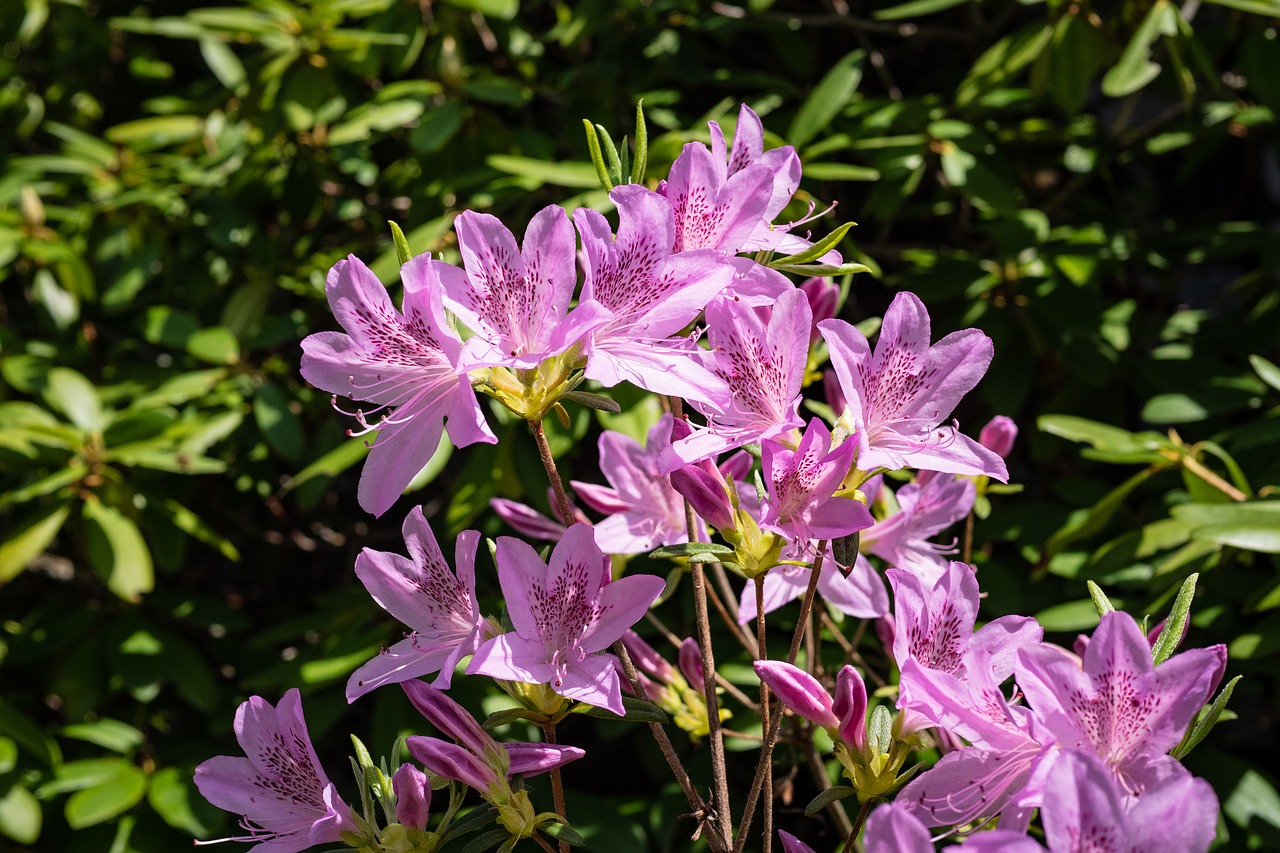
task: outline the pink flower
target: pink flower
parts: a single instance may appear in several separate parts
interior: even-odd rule
[[[194,781],[203,796],[216,807],[243,815],[242,825],[249,833],[244,836],[222,840],[258,842],[251,850],[260,853],[297,853],[314,845],[341,841],[343,832],[356,833],[350,807],[341,800],[322,769],[308,735],[297,688],[287,691],[276,708],[257,695],[242,704],[235,715],[234,732],[247,757],[217,756],[197,766]]]
[[[462,343],[444,317],[435,262],[423,255],[402,266],[401,277],[404,283],[404,314],[395,308],[384,287],[364,264],[353,256],[336,264],[329,273],[325,289],[334,315],[347,334],[321,331],[304,339],[301,373],[315,387],[359,401],[376,403],[376,409],[354,412],[362,434],[379,431],[361,475],[358,494],[361,507],[377,516],[385,512],[436,450],[447,419],[450,439],[459,448],[475,442],[497,442],[481,413],[469,380],[460,366]],[[385,411],[372,423],[367,417]]]
[[[981,429],[978,442],[1002,458],[1006,458],[1011,450],[1018,433],[1018,428],[1012,419],[1002,415],[997,415]]]
[[[861,547],[882,558],[892,567],[911,571],[927,584],[934,584],[947,567],[946,555],[955,552],[956,548],[927,541],[965,517],[973,506],[976,492],[973,481],[931,471],[920,471],[915,482],[904,485],[894,494],[900,509],[862,533]]]
[[[622,637],[625,630],[638,621],[664,588],[664,581],[656,576],[636,575],[609,582],[608,562],[596,543],[590,525],[577,524],[569,528],[545,565],[528,543],[509,537],[498,538],[496,557],[499,579],[515,631],[488,640],[476,652],[467,672],[534,684],[548,684],[560,695],[623,714],[620,683],[611,656],[598,654]]]
[[[872,526],[875,522],[865,504],[851,498],[833,496],[850,470],[856,445],[850,440],[833,449],[831,445],[831,432],[815,417],[803,434],[798,449],[792,450],[772,439],[762,441],[762,465],[767,493],[761,524],[802,545],[813,539],[834,539]]]
[[[476,531],[465,531],[458,535],[456,553],[457,575],[449,568],[420,507],[415,507],[404,520],[403,533],[409,557],[365,548],[357,558],[355,572],[379,606],[413,629],[411,634],[357,669],[347,683],[347,697],[349,702],[381,685],[406,681],[439,671],[434,683],[447,690],[457,662],[477,649],[487,622],[480,613],[475,590],[474,565],[480,534]]]
[[[866,339],[855,327],[836,319],[818,324],[829,345],[831,359],[847,404],[840,421],[857,434],[861,445],[857,463],[863,471],[912,467],[959,474],[984,474],[1004,482],[1008,476],[1002,458],[950,426],[940,426],[961,399],[984,376],[994,351],[989,337],[974,328],[955,332],[930,346],[929,317],[921,301],[911,293],[898,293],[886,313],[874,353]]]

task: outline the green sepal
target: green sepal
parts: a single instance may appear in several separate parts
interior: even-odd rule
[[[635,152],[630,174],[631,183],[643,184],[647,165],[647,131],[643,111],[643,98],[637,102],[636,111],[635,140]]]
[[[621,717],[607,709],[581,703],[574,707],[573,712],[602,719],[664,724],[669,723],[669,717],[661,708],[650,702],[632,697],[623,696],[622,701],[626,714]]]
[[[550,823],[543,827],[543,831],[548,835],[558,840],[564,841],[572,846],[581,847],[585,846],[585,841],[579,833],[567,824],[558,821]]]
[[[1106,595],[1098,585],[1091,580],[1086,582],[1086,584],[1089,594],[1100,617],[1115,610],[1114,606]]]
[[[652,559],[665,559],[690,558],[697,556],[713,555],[716,559],[733,556],[734,549],[718,543],[713,543],[691,542],[693,543],[679,543],[661,547],[649,553],[648,557]]]
[[[1211,704],[1201,710],[1181,742],[1170,753],[1175,759],[1182,760],[1202,740],[1217,723],[1222,716],[1236,684],[1243,677],[1237,675],[1226,684]]]
[[[596,128],[589,120],[583,119],[590,156],[600,182],[605,190],[610,190],[615,186],[610,178],[608,169],[605,162]]]
[[[856,223],[849,222],[841,225],[808,248],[798,253],[775,259],[768,263],[769,267],[775,269],[786,266],[792,266],[811,263],[831,251],[843,238]]]
[[[600,394],[584,391],[570,391],[561,395],[561,399],[569,400],[593,409],[619,415],[622,410],[620,404],[608,397]]]
[[[1184,629],[1188,620],[1191,603],[1194,596],[1198,573],[1191,573],[1180,588],[1165,624],[1152,648],[1153,662],[1158,666],[1170,657],[1182,639]]]
[[[853,786],[837,785],[822,791],[805,806],[805,816],[812,816],[829,805],[840,800],[856,794],[856,790]]]
[[[392,233],[393,241],[399,263],[403,265],[409,262],[413,256],[406,237],[399,225],[394,221],[388,220],[388,224]]]

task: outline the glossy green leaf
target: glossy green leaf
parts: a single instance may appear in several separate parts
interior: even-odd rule
[[[1178,12],[1169,0],[1156,0],[1124,49],[1117,63],[1107,72],[1102,81],[1102,90],[1105,95],[1114,98],[1124,97],[1144,87],[1160,73],[1161,66],[1150,59],[1152,45],[1162,32],[1172,34],[1174,19]]]
[[[292,400],[277,384],[267,382],[260,387],[254,397],[253,409],[256,422],[270,448],[292,463],[302,459],[305,448],[305,440],[300,419],[291,409]]]
[[[1221,717],[1237,683],[1243,676],[1237,675],[1228,681],[1210,705],[1200,710],[1195,720],[1180,744],[1171,751],[1174,758],[1181,760],[1211,731]]]
[[[192,804],[201,801],[188,772],[167,766],[153,774],[147,793],[148,803],[169,826],[195,838],[208,837],[211,829],[199,819]]]
[[[136,601],[142,593],[148,592],[154,587],[154,574],[150,551],[135,523],[116,507],[105,504],[98,500],[88,500],[83,505],[82,516],[85,523],[85,548],[91,564],[115,594],[127,600]]]
[[[903,3],[893,7],[876,11],[873,16],[880,20],[897,20],[931,14],[964,4],[967,0],[910,0],[910,2]]]
[[[86,431],[101,430],[106,424],[106,414],[93,384],[81,374],[69,368],[56,367],[49,371],[44,392],[45,400],[55,409],[68,417],[73,424]]]
[[[245,68],[236,55],[225,42],[213,38],[204,38],[199,41],[201,54],[219,82],[229,89],[237,89],[246,79]]]
[[[70,511],[72,501],[64,500],[42,508],[15,527],[0,544],[0,583],[10,580],[24,569],[47,549],[61,529]]]
[[[92,743],[117,753],[126,754],[141,746],[144,741],[144,735],[135,727],[123,722],[108,718],[100,718],[91,722],[68,725],[62,728],[62,736]]]
[[[495,154],[488,157],[485,162],[491,167],[500,171],[526,178],[539,185],[544,184],[574,188],[594,188],[600,183],[596,168],[593,164],[566,161],[550,162],[520,156]]]
[[[334,477],[355,465],[366,457],[372,444],[372,435],[350,439],[339,445],[308,465],[296,475],[287,481],[282,491],[286,494],[317,477]]]
[[[1184,582],[1180,588],[1168,617],[1153,646],[1153,662],[1157,666],[1169,658],[1182,640],[1184,629],[1189,618],[1190,609],[1196,586],[1198,575],[1193,573]]]
[[[1274,18],[1280,15],[1280,0],[1205,0],[1207,2],[1241,11]]]
[[[223,327],[213,327],[196,331],[186,339],[186,349],[193,356],[203,361],[215,364],[233,364],[239,359],[240,353],[239,342],[231,330]]]
[[[834,118],[840,114],[852,99],[862,78],[862,69],[867,53],[862,50],[855,50],[835,62],[801,105],[787,132],[787,138],[797,149],[801,149],[828,127]]]
[[[448,5],[479,12],[484,15],[505,20],[513,20],[518,13],[520,6],[519,0],[443,0]]]
[[[1258,376],[1274,390],[1280,391],[1280,367],[1268,360],[1258,355],[1251,355],[1249,358],[1250,362]]]
[[[806,816],[813,816],[831,804],[843,799],[856,795],[858,789],[845,785],[834,785],[821,792],[806,805],[804,812]]]
[[[43,823],[43,815],[41,805],[34,795],[14,779],[6,783],[0,783],[0,834],[24,845],[34,844],[40,836]]]
[[[130,764],[124,764],[109,778],[97,785],[77,791],[68,800],[64,810],[68,824],[74,831],[104,822],[121,814],[140,802],[145,794],[148,780],[143,770]]]

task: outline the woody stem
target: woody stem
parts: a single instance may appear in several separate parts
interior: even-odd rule
[[[543,424],[541,420],[530,420],[529,422],[538,450],[541,461],[549,479],[556,498],[557,509],[565,525],[569,526],[573,524],[573,511],[550,449]]]

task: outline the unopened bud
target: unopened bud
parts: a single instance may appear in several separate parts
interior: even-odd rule
[[[980,430],[979,443],[1002,458],[1008,457],[1019,430],[1013,420],[1003,415],[997,415]]]

